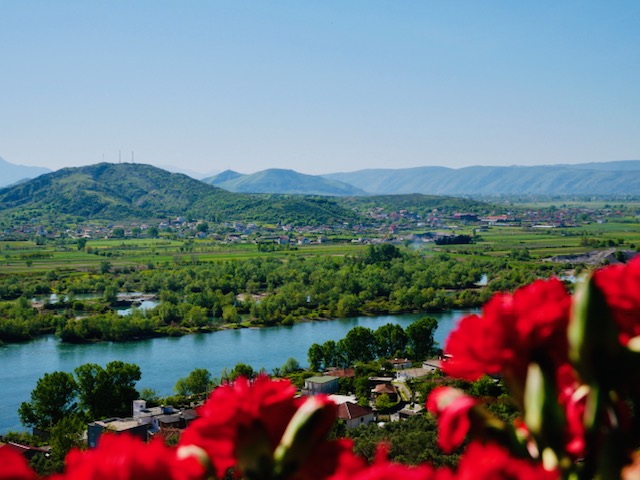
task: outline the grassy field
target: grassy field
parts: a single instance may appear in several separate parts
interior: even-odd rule
[[[0,242],[0,274],[44,272],[55,269],[84,271],[94,269],[99,270],[105,261],[112,267],[134,266],[154,264],[224,261],[260,257],[272,257],[285,258],[291,255],[342,255],[356,253],[367,247],[361,245],[345,244],[335,244],[301,245],[286,249],[269,252],[259,251],[257,244],[214,244],[209,241],[195,241],[189,242],[165,240],[139,239],[103,239],[87,242],[86,248],[80,251],[74,244],[64,245],[38,245],[34,242],[22,241]]]
[[[328,243],[292,246],[285,249],[273,245],[275,251],[266,251],[253,243],[220,243],[206,239],[202,240],[184,239],[177,240],[164,237],[156,239],[103,239],[89,240],[80,250],[74,240],[47,241],[41,246],[32,241],[0,241],[0,274],[45,272],[56,269],[71,271],[99,271],[107,261],[110,268],[141,266],[161,266],[167,264],[183,264],[234,260],[259,257],[285,258],[291,255],[346,255],[361,252],[366,246],[349,242],[353,236],[347,234]],[[432,243],[421,244],[419,248],[427,255],[443,252],[455,254],[478,254],[496,256],[513,255],[522,250],[532,260],[561,255],[581,254],[598,249],[611,248],[634,250],[640,247],[640,217],[628,216],[624,218],[599,223],[594,221],[577,227],[565,228],[534,229],[519,227],[492,227],[462,226],[454,233],[475,236],[476,241],[472,244],[439,246]],[[401,241],[408,234],[399,233],[395,238]]]
[[[535,230],[518,227],[490,227],[485,231],[475,231],[478,238],[475,244],[467,245],[454,245],[440,246],[429,244],[428,250],[444,251],[451,252],[482,253],[496,256],[509,255],[513,250],[527,249],[532,258],[545,258],[557,255],[568,255],[585,253],[600,248],[614,247],[626,250],[634,250],[640,246],[640,223],[605,223],[585,225],[580,227]],[[464,228],[455,232],[461,234],[473,235],[473,228]],[[592,244],[584,244],[586,238]],[[596,242],[605,245],[595,245]]]

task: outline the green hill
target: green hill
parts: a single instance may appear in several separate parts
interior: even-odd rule
[[[351,197],[340,200],[342,204],[347,207],[363,213],[371,211],[377,208],[382,209],[385,213],[396,212],[403,210],[419,213],[424,216],[436,209],[441,213],[445,212],[449,213],[458,212],[477,212],[486,211],[487,207],[486,203],[464,198],[416,194],[406,194],[402,195],[388,195]]]
[[[278,193],[335,196],[343,196],[366,195],[365,191],[343,182],[318,176],[303,174],[291,170],[281,169],[269,169],[251,174],[242,174],[229,170],[212,177],[202,180],[206,182],[232,192],[257,193]]]
[[[87,219],[119,220],[136,219],[154,219],[181,216],[218,221],[240,220],[273,223],[322,224],[355,220],[356,214],[338,205],[330,199],[281,195],[249,195],[229,192],[193,179],[183,174],[171,173],[150,165],[124,163],[120,164],[102,164],[73,168],[66,168],[0,191],[0,215],[6,218],[11,215],[29,219],[44,219],[51,221],[62,216],[72,216]]]

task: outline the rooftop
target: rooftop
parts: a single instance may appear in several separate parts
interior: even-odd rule
[[[338,418],[343,420],[350,419],[359,418],[373,413],[372,409],[349,402],[338,405]]]
[[[330,376],[313,376],[315,377],[310,377],[305,379],[305,382],[309,382],[319,384],[327,383],[336,380],[336,377]]]
[[[101,426],[106,429],[111,430],[118,432],[125,431],[139,426],[140,424],[137,420],[130,418],[123,419],[117,418],[111,418],[113,419],[101,420],[93,422],[95,424]]]

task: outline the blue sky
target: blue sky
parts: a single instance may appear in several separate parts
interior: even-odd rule
[[[230,169],[248,173],[270,168],[287,168],[313,174],[373,168],[399,168],[432,165],[450,166],[576,163],[640,158],[640,2],[634,1],[412,1],[298,1],[136,1],[0,0],[0,156],[13,163],[45,166],[53,169],[109,161],[129,161],[133,150],[136,162],[175,166],[201,172]]]

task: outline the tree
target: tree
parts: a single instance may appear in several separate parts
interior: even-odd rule
[[[425,359],[428,355],[432,354],[435,344],[434,337],[434,333],[438,325],[437,320],[431,317],[423,317],[408,326],[406,332],[408,339],[408,345],[414,358],[417,360]]]
[[[33,426],[41,429],[48,430],[64,418],[76,412],[78,408],[76,397],[78,386],[71,373],[57,371],[45,374],[38,381],[35,388],[31,393],[31,401],[21,403],[18,412],[21,423],[27,426]]]
[[[121,361],[112,361],[103,368],[96,364],[83,364],[75,370],[78,381],[79,395],[81,404],[91,418],[100,418],[130,414],[133,400],[140,397],[134,385],[141,377],[140,367],[135,364],[126,363]]]
[[[163,402],[158,391],[154,389],[146,387],[148,388],[143,388],[140,392],[140,398],[145,399],[147,407],[159,406]]]
[[[377,356],[383,358],[389,358],[397,355],[404,351],[407,345],[408,338],[404,330],[400,325],[394,324],[385,324],[374,331],[374,335],[376,339],[377,347]]]
[[[87,242],[87,239],[85,238],[78,238],[76,242],[77,246],[77,249],[80,251],[84,250]]]
[[[284,376],[285,375],[296,372],[296,371],[301,370],[300,364],[299,363],[295,358],[291,357],[289,357],[282,366],[281,368],[281,372]]]
[[[339,350],[343,350],[346,354],[348,360],[351,364],[357,361],[368,362],[375,358],[376,345],[376,340],[371,329],[360,326],[356,326],[349,331],[345,337],[339,341],[337,345]]]
[[[49,443],[51,447],[51,456],[56,466],[64,466],[64,460],[68,452],[73,448],[80,448],[84,445],[83,434],[86,427],[86,423],[81,415],[75,414],[61,419],[55,426],[51,428]]]
[[[384,411],[394,406],[394,404],[391,400],[388,394],[384,393],[383,393],[376,398],[375,403],[376,409],[379,411]]]
[[[249,365],[242,363],[237,363],[230,373],[228,378],[232,381],[241,376],[248,379],[252,378],[255,374],[253,368]]]
[[[313,371],[320,371],[323,366],[325,359],[324,350],[322,346],[314,342],[309,349],[308,352],[309,369]]]
[[[112,231],[112,236],[118,238],[122,238],[125,236],[125,232],[123,228],[114,228]]]
[[[147,229],[147,233],[149,237],[153,238],[157,238],[159,234],[159,231],[157,227],[153,226],[152,226]]]
[[[117,299],[118,289],[116,285],[114,284],[110,284],[105,287],[103,294],[103,300],[108,303],[112,303],[116,301]]]
[[[102,367],[96,364],[88,363],[80,366],[75,369],[80,400],[82,408],[87,412],[89,417],[95,419],[100,417],[99,413],[103,411],[104,408],[102,404],[103,401],[101,388],[105,388],[100,385],[100,377],[104,371]]]
[[[384,244],[380,245],[369,245],[366,255],[364,258],[365,262],[371,264],[381,262],[388,262],[393,259],[401,257],[402,255],[401,251],[395,246],[390,244]]]
[[[337,343],[333,340],[327,340],[322,346],[324,354],[324,367],[326,368],[330,366],[342,367],[346,367],[349,363],[346,352],[339,349]]]
[[[178,395],[186,396],[207,393],[211,390],[214,385],[210,372],[206,369],[202,368],[196,368],[190,372],[188,376],[180,378],[175,384],[174,389]]]
[[[231,305],[225,305],[222,309],[222,317],[225,323],[236,323],[240,321],[240,317],[235,306]]]

